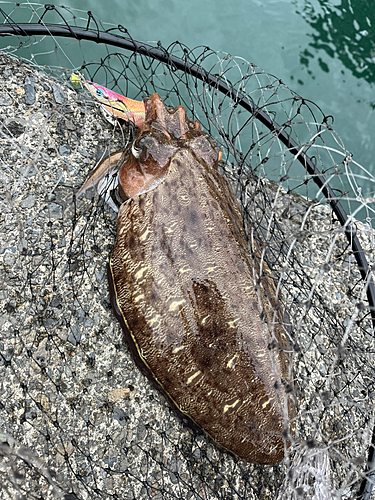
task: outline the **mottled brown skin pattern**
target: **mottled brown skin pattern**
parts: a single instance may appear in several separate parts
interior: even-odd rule
[[[139,158],[130,158],[121,169],[133,169],[145,176],[149,159],[152,171],[156,172],[157,149],[162,152],[160,184],[141,195],[133,195],[120,207],[116,242],[110,260],[110,279],[114,306],[127,332],[128,341],[149,377],[157,382],[177,408],[222,447],[247,461],[270,465],[280,462],[284,456],[284,431],[295,414],[294,405],[284,389],[289,377],[288,341],[282,325],[282,314],[275,298],[276,291],[268,269],[263,262],[262,271],[265,276],[259,281],[259,265],[250,256],[238,204],[226,180],[216,171],[218,150],[209,137],[199,130],[199,126],[187,120],[182,107],[172,111],[166,109],[156,94],[146,100],[146,126],[139,132],[135,145],[143,150]],[[147,144],[151,144],[153,151],[147,151]],[[165,150],[172,152],[168,159]],[[125,182],[125,194],[129,192]],[[270,349],[272,343],[277,347]]]

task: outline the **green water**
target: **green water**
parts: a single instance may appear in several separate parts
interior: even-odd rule
[[[356,161],[375,174],[375,96],[374,92],[375,72],[375,0],[338,0],[331,2],[324,0],[232,0],[228,3],[221,0],[192,0],[185,2],[178,0],[138,0],[132,3],[121,0],[102,1],[82,0],[69,0],[63,4],[84,11],[91,10],[96,17],[109,23],[120,24],[128,28],[134,39],[154,43],[160,40],[165,47],[177,40],[192,48],[198,45],[205,45],[215,50],[223,51],[240,56],[282,79],[290,88],[319,105],[325,114],[334,116],[334,128]],[[364,182],[367,193],[374,192],[375,186]]]

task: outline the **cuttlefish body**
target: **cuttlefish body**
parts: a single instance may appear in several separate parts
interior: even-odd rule
[[[260,270],[260,253],[256,247],[251,258],[238,204],[227,182],[217,171],[219,148],[211,138],[200,130],[200,124],[187,119],[184,107],[168,109],[156,93],[145,100],[145,122],[135,138],[131,152],[119,171],[119,191],[125,200],[119,209],[116,241],[109,262],[109,279],[113,309],[124,330],[124,336],[140,368],[167,397],[178,414],[210,436],[218,445],[247,461],[263,464],[274,464],[281,461],[293,433],[294,404],[292,400],[289,347],[283,316],[269,270],[264,261]]]

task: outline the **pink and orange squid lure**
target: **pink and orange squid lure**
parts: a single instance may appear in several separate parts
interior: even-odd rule
[[[143,101],[136,101],[121,95],[105,87],[90,81],[84,79],[83,76],[77,73],[73,73],[71,76],[71,81],[76,87],[81,85],[86,88],[93,97],[102,105],[104,110],[112,117],[116,117],[132,123],[138,127],[144,123],[145,115],[145,109]]]

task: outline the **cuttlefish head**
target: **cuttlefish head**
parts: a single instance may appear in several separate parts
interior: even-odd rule
[[[186,109],[181,106],[171,109],[165,106],[159,95],[155,93],[144,100],[145,112],[145,121],[139,128],[132,144],[129,148],[129,155],[118,153],[103,161],[96,170],[93,175],[81,188],[77,195],[82,194],[86,189],[99,181],[112,170],[118,170],[117,178],[113,177],[118,185],[119,196],[123,200],[145,193],[157,187],[167,176],[172,157],[182,148],[190,149],[194,155],[214,168],[217,168],[217,163],[222,155],[215,141],[201,131],[201,124],[197,121],[190,120],[186,115]],[[96,175],[95,181],[90,180]]]
[[[200,123],[187,118],[185,108],[179,106],[174,109],[170,109],[165,106],[158,94],[154,94],[144,100],[145,108],[145,124],[138,132],[132,145],[130,154],[122,166],[119,173],[119,190],[121,196],[133,197],[152,190],[166,178],[171,160],[175,153],[183,147],[187,147],[189,143],[203,134]]]

